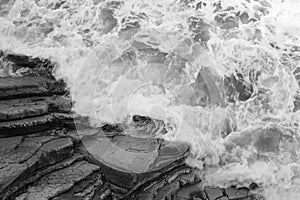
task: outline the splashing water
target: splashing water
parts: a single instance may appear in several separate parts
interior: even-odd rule
[[[260,193],[268,200],[300,199],[300,145],[299,134],[300,112],[295,101],[300,98],[300,82],[299,78],[300,64],[300,16],[298,0],[245,0],[241,1],[229,0],[220,1],[214,0],[201,1],[197,0],[142,0],[109,1],[95,0],[4,0],[0,6],[0,49],[10,52],[49,59],[57,64],[54,72],[57,78],[62,78],[69,84],[75,104],[74,110],[78,113],[89,117],[91,125],[98,126],[107,123],[128,123],[133,115],[147,116],[164,121],[167,133],[155,135],[170,140],[190,142],[192,154],[187,163],[203,170],[205,184],[225,187],[233,185],[246,186],[254,182],[260,185],[262,189]],[[243,77],[244,84],[252,87],[249,97],[242,100],[235,95],[229,101],[225,77],[233,77],[237,75]],[[5,66],[1,66],[1,76],[5,76]]]

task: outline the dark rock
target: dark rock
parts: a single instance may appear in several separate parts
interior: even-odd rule
[[[248,196],[248,194],[249,190],[247,189],[242,189],[232,188],[228,188],[226,189],[225,190],[225,191],[229,200],[244,198]]]
[[[180,177],[177,178],[169,184],[160,189],[155,199],[159,200],[160,199],[170,199],[175,196],[177,190],[178,191],[180,189],[180,185],[179,181]]]
[[[15,0],[3,0],[2,2],[1,0],[0,9],[0,16],[3,17],[9,14],[10,10],[13,6],[15,2]]]
[[[100,16],[101,20],[102,18],[103,24],[101,31],[105,34],[109,33],[116,25],[117,27],[118,22],[116,18],[115,19],[113,11],[112,9],[104,8],[101,11]]]
[[[189,200],[193,198],[207,199],[205,192],[204,192],[201,184],[192,184],[194,185],[189,185],[181,188],[181,189],[177,191],[176,195],[176,199],[177,198],[181,200]]]
[[[209,71],[208,69],[203,69],[198,73],[196,81],[193,85],[193,86],[195,93],[198,98],[196,101],[198,105],[203,106],[207,106],[208,104],[217,105],[223,105],[224,101],[222,92],[221,88],[217,86],[217,84],[218,80],[215,80],[212,75]]]
[[[215,188],[205,187],[205,189],[204,190],[209,200],[215,200],[223,196],[223,191],[219,188]]]
[[[53,200],[64,200],[68,199],[73,200],[110,200],[111,198],[111,194],[109,188],[107,184],[104,184],[103,177],[101,173],[95,172],[90,175],[86,178],[80,182],[75,184],[69,191],[53,198]]]
[[[143,126],[145,123],[149,123],[151,120],[151,118],[146,116],[135,115],[132,117],[132,121],[136,123],[141,123]]]
[[[293,111],[296,112],[299,110],[300,110],[300,97],[295,97],[294,103],[294,107]]]
[[[12,68],[12,72],[16,72],[17,71],[21,68],[25,68],[26,70],[27,71],[20,73],[24,76],[36,76],[34,77],[40,76],[53,79],[55,77],[52,75],[52,71],[55,65],[55,64],[50,61],[45,59],[35,58],[28,56],[24,55],[20,55],[9,53],[3,53],[2,58],[3,62],[5,62],[9,63]],[[41,28],[43,32],[47,34],[48,33],[52,31],[53,31],[53,25],[52,23],[52,28],[50,23],[50,28],[48,23],[46,23],[41,25]]]
[[[54,129],[57,127],[64,127],[75,128],[74,123],[73,116],[71,113],[72,104],[70,99],[64,96],[56,96],[58,95],[46,96],[52,93],[64,93],[63,83],[56,88],[55,80],[51,80],[43,78],[27,77],[17,78],[8,77],[4,78],[0,78],[0,82],[5,83],[0,86],[0,90],[3,89],[2,95],[6,93],[5,98],[7,100],[0,100],[0,137],[6,137],[18,135],[23,135],[40,132],[47,130]],[[15,98],[17,97],[26,97],[24,98]],[[51,81],[50,85],[47,81]]]
[[[18,181],[18,184],[16,184],[16,187],[11,187],[10,190],[11,195],[9,199],[10,199],[13,197],[15,197],[23,193],[24,189],[27,186],[31,184],[39,179],[43,176],[52,172],[55,171],[65,168],[73,164],[73,163],[84,159],[84,156],[80,154],[76,153],[71,157],[52,165],[48,166],[36,171],[35,171],[26,179]]]
[[[20,98],[34,96],[43,96],[41,95],[47,96],[55,94],[63,94],[66,92],[65,89],[65,84],[61,81],[52,80],[39,77],[5,77],[0,79],[0,100],[7,99]]]
[[[14,193],[18,188],[18,183],[19,183],[31,177],[34,172],[47,166],[52,165],[67,158],[71,156],[73,151],[73,141],[69,138],[59,138],[48,136],[43,137],[23,137],[3,138],[0,140],[1,144],[0,149],[1,158],[0,177],[0,194],[1,199],[5,199]]]
[[[186,166],[179,166],[181,167],[176,167],[168,171],[166,171],[161,175],[157,177],[153,180],[148,182],[142,187],[141,187],[134,193],[129,197],[125,199],[136,199],[140,200],[147,199],[151,200],[158,199],[169,199],[175,197],[175,194],[177,190],[179,190],[182,184],[182,177],[190,172],[190,169]]]
[[[250,22],[249,17],[249,15],[248,14],[244,12],[244,14],[243,12],[240,16],[239,14],[240,21],[244,24],[248,24]]]
[[[106,124],[101,127],[104,132],[122,132],[123,130],[124,129],[120,126],[113,124],[115,125],[110,124]]]
[[[112,138],[107,138],[105,136],[97,135],[89,138],[83,138],[82,142],[92,157],[92,160],[100,165],[108,181],[117,186],[131,190],[156,177],[167,171],[175,165],[180,165],[185,157],[189,147],[187,144],[183,143],[166,142],[152,138],[137,138],[129,136],[121,136],[117,135]]]
[[[76,127],[75,123],[74,122],[73,114],[65,113],[54,113],[53,115],[55,119],[58,124],[56,124],[60,127],[62,127],[70,129],[75,129]]]
[[[218,200],[230,200],[226,197],[220,197],[222,198],[218,198]]]
[[[227,16],[223,14],[218,14],[220,15],[217,15],[214,19],[220,27],[222,29],[230,29],[237,28],[239,26],[238,19],[232,16]]]
[[[26,118],[39,116],[44,115],[48,113],[48,106],[47,104],[43,102],[39,103],[32,103],[22,104],[10,106],[1,105],[1,101],[0,103],[0,122],[2,121],[6,121],[22,119]]]
[[[64,96],[53,96],[44,100],[48,104],[50,112],[65,113],[70,113],[72,110],[72,103],[70,99]]]
[[[138,21],[139,20],[141,19],[141,15],[140,18],[133,19],[129,17],[129,18],[122,19],[121,24],[122,22],[122,27],[125,27],[120,29],[122,30],[119,31],[119,37],[124,39],[125,40],[130,40],[138,31],[140,27],[140,25]]]
[[[235,74],[237,75],[233,75],[229,77],[225,77],[224,82],[226,94],[226,98],[228,102],[234,102],[237,100],[241,101],[245,101],[249,99],[252,96],[253,92],[253,87],[251,83],[247,83],[244,79],[243,75],[239,73]]]
[[[34,185],[29,186],[23,194],[16,198],[18,200],[47,200],[59,196],[54,199],[63,199],[64,196],[71,196],[75,197],[75,200],[77,196],[81,199],[84,199],[89,193],[76,188],[74,187],[82,187],[83,189],[88,185],[90,181],[95,181],[99,177],[93,177],[92,175],[99,170],[98,166],[88,163],[85,161],[79,161],[66,168],[64,168],[58,171],[53,172],[44,176],[33,184]],[[70,190],[70,189],[74,190],[69,195],[65,194],[66,195],[60,195]],[[89,178],[91,180],[85,180]],[[84,181],[84,183],[81,182]]]
[[[161,135],[166,133],[166,126],[163,120],[152,119],[152,118],[146,116],[134,115],[132,118],[132,124],[131,122],[125,131],[126,132],[130,132],[130,135],[133,135],[139,137],[153,137],[156,135],[161,134]]]
[[[208,30],[204,30],[200,32],[195,35],[194,39],[197,41],[207,42],[210,38],[210,34]]]
[[[300,110],[300,92],[299,90],[297,96],[295,96],[294,105],[294,112],[298,112],[296,111]],[[294,71],[293,73],[297,82],[298,82],[298,86],[300,87],[300,67],[297,67]]]
[[[296,142],[290,139],[294,137],[293,136],[289,129],[284,129],[275,125],[270,124],[267,126],[260,126],[246,129],[240,132],[235,132],[228,135],[226,139],[229,145],[233,144],[238,145],[243,148],[249,148],[249,146],[251,146],[255,148],[258,154],[271,153],[271,152],[276,153],[280,151],[280,148],[286,148],[280,146],[280,143],[288,141],[292,143]]]
[[[34,68],[42,64],[40,63],[43,63],[43,60],[41,60],[38,58],[34,58],[24,55],[11,54],[7,54],[5,55],[5,59],[6,59],[21,67],[28,68]]]
[[[4,122],[0,122],[0,138],[3,137],[10,137],[18,135],[23,135],[40,132],[47,130],[48,130],[55,127],[55,119],[53,115],[44,115],[46,116],[42,116],[29,118],[19,120]]]
[[[25,98],[12,99],[8,100],[4,100],[0,101],[0,107],[4,110],[0,112],[2,112],[6,109],[12,110],[16,108],[20,108],[24,110],[25,110],[30,107],[30,110],[35,108],[36,107],[44,106],[47,107],[47,113],[70,113],[72,110],[72,103],[69,97],[61,96],[54,95],[52,96],[40,96],[36,97],[36,96]],[[23,114],[27,115],[29,113],[24,113]],[[24,116],[27,117],[31,117],[29,116]],[[22,113],[21,111],[20,114],[22,114]]]
[[[7,137],[0,139],[0,199],[6,200],[11,199],[47,199],[51,198],[58,199],[98,199],[107,200],[111,198],[111,194],[109,186],[104,180],[99,167],[84,161],[84,156],[79,153],[73,154],[74,148],[73,141],[68,133],[68,128],[74,128],[74,120],[76,117],[71,113],[72,105],[70,99],[65,96],[60,96],[66,94],[65,84],[61,81],[56,81],[52,76],[35,76],[31,72],[30,76],[18,77],[10,77],[0,78],[0,137]],[[10,61],[15,69],[22,67],[33,69],[43,67],[45,63],[38,59],[33,59],[26,56],[12,56],[6,55],[5,59]],[[64,127],[59,132],[58,127]],[[15,135],[25,135],[15,137]],[[80,143],[76,141],[77,146]]]

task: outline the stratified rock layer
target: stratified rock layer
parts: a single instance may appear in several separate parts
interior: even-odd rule
[[[48,72],[48,62],[42,62],[38,59],[33,59],[25,56],[9,55],[4,59],[10,59],[12,65],[17,69],[22,67],[26,67],[30,68],[30,73],[22,77],[4,77],[0,78],[0,189],[0,199],[38,200],[45,199],[99,199],[100,194],[105,199],[109,199],[111,195],[109,187],[105,184],[104,177],[99,166],[86,161],[85,156],[76,150],[78,145],[74,140],[65,133],[75,128],[72,118],[73,115],[71,111],[72,104],[68,96],[68,92],[63,81],[55,80]]]

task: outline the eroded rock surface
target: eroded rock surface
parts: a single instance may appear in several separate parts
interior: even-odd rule
[[[35,59],[24,56],[6,55],[5,59],[9,59],[12,63],[9,63],[16,69],[23,67],[29,68],[26,75],[19,77],[8,76],[0,78],[0,192],[0,199],[40,200],[43,199],[99,199],[100,194],[105,199],[109,199],[111,194],[109,187],[105,184],[103,175],[99,166],[86,161],[86,157],[80,152],[76,150],[78,144],[66,133],[74,129],[73,116],[71,110],[72,104],[68,96],[68,92],[63,81],[55,80],[48,72],[47,65],[39,59]],[[46,67],[38,69],[42,66]]]

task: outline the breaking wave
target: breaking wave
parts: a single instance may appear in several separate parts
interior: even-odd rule
[[[160,121],[165,130],[156,132],[155,136],[170,140],[189,142],[193,149],[187,163],[202,170],[205,184],[225,187],[233,185],[249,187],[253,181],[262,188],[259,193],[269,200],[300,199],[300,148],[299,131],[300,115],[299,111],[300,93],[300,23],[300,2],[296,0],[245,0],[241,1],[227,0],[222,1],[212,0],[127,0],[123,1],[83,0],[4,0],[0,6],[0,49],[8,52],[50,59],[57,64],[54,71],[55,76],[66,81],[71,91],[74,102],[74,111],[90,118],[91,125],[100,126],[107,123],[118,124],[130,124],[133,116],[146,116]],[[10,66],[0,66],[1,76],[19,74],[8,69]]]

